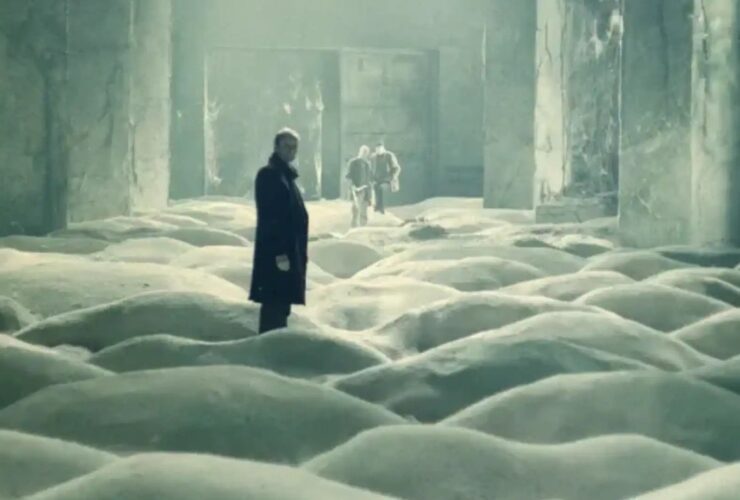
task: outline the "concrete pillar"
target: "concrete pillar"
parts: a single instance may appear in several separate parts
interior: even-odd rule
[[[66,109],[69,126],[67,141],[69,152],[68,187],[68,213],[71,222],[128,214],[135,210],[160,208],[166,205],[168,192],[169,92],[169,1],[121,0],[68,0],[68,53],[66,91]]]
[[[41,234],[64,227],[66,220],[66,154],[62,142],[63,120],[59,113],[63,108],[62,84],[65,78],[66,52],[65,10],[63,2],[28,2],[24,0],[2,0],[0,4],[0,167],[3,175],[0,184],[0,236],[11,234]]]
[[[172,162],[170,186],[170,198],[177,199],[201,196],[206,192],[205,128],[204,124],[205,88],[205,14],[207,2],[200,0],[174,0],[173,5],[172,102],[172,127],[171,134]]]
[[[131,206],[129,189],[133,181],[132,164],[132,140],[129,114],[132,62],[130,57],[133,8],[132,0],[113,0],[105,2],[94,0],[69,0],[68,5],[68,61],[66,90],[69,127],[68,141],[69,151],[69,219],[73,221],[100,218],[129,213]]]
[[[536,0],[490,0],[488,7],[485,50],[486,74],[485,92],[484,207],[492,208],[530,209],[533,205],[533,188],[535,169],[534,136],[535,94],[535,50],[537,7]]]
[[[691,212],[692,242],[696,244],[740,244],[740,4],[735,0],[695,0],[695,20],[693,72],[693,125],[692,129],[693,169],[691,179],[691,191],[692,195]]]
[[[621,23],[620,0],[538,0],[537,52],[536,159],[535,199],[537,204],[562,194],[581,197],[616,191],[618,174]]]
[[[694,0],[624,0],[624,28],[622,70],[622,127],[619,190],[619,220],[622,239],[626,245],[647,247],[688,242],[690,230],[691,188],[691,141],[692,17]]]
[[[172,14],[170,0],[135,0],[133,27],[133,60],[130,110],[133,129],[133,150],[132,154],[134,182],[131,194],[133,209],[141,211],[158,209],[167,205],[169,194],[170,170],[171,68]]]
[[[536,72],[537,82],[535,120],[535,153],[536,169],[534,185],[534,201],[536,205],[546,202],[563,191],[568,177],[566,151],[565,116],[565,100],[563,45],[566,10],[566,0],[537,0]]]

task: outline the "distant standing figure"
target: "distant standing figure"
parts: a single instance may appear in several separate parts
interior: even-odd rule
[[[384,195],[387,188],[393,192],[397,192],[400,188],[399,178],[401,169],[395,154],[385,148],[384,143],[378,143],[371,158],[373,181],[375,196],[375,211],[381,213],[385,213]]]
[[[295,182],[298,174],[292,163],[296,157],[300,138],[292,129],[283,129],[274,137],[274,152],[270,157],[268,165],[258,171],[255,183],[255,194],[257,210],[257,224],[250,295],[250,300],[261,304],[259,326],[259,333],[286,327],[291,311],[291,305],[305,305],[308,233],[309,220],[302,196]]]
[[[358,155],[349,162],[346,177],[349,181],[350,197],[352,204],[352,214],[351,227],[358,227],[367,225],[368,219],[368,208],[372,202],[373,194],[371,180],[370,148],[364,144],[359,150]]]

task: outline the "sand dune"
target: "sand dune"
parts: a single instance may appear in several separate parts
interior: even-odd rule
[[[719,359],[726,359],[740,355],[740,310],[735,308],[710,316],[672,333],[672,337],[687,344],[700,351]]]
[[[347,336],[326,334],[316,330],[302,330],[292,328],[284,330],[230,342],[205,342],[167,335],[149,335],[132,339],[105,349],[91,357],[88,362],[116,372],[124,372],[176,367],[222,365],[239,365],[263,368],[282,375],[305,378],[312,378],[335,374],[353,373],[389,361],[381,353]]]
[[[31,496],[27,500],[200,500],[207,499],[230,500],[385,500],[393,498],[354,488],[320,478],[299,470],[283,466],[200,455],[183,455],[151,454],[136,456],[114,463],[91,474]]]
[[[664,332],[669,332],[702,320],[714,314],[731,309],[729,304],[695,293],[663,285],[642,282],[633,284],[616,286],[596,290],[580,297],[574,303],[600,307],[618,314],[625,318],[630,319]]]
[[[565,443],[585,438],[617,433],[640,434],[725,461],[740,461],[740,441],[730,437],[740,435],[740,422],[736,417],[740,408],[740,396],[691,377],[657,372],[634,372],[562,375],[511,390],[487,399],[460,412],[443,422],[448,425],[484,431],[501,437],[533,443]]]
[[[25,343],[12,337],[0,335],[0,382],[0,409],[9,405],[44,388],[57,384],[85,380],[109,375],[107,371],[49,349]]]
[[[495,338],[480,336],[448,344],[400,361],[371,368],[340,379],[333,384],[338,389],[368,401],[382,405],[400,415],[410,415],[423,422],[436,422],[489,396],[558,374],[571,373],[649,369],[647,365],[608,353],[560,340],[523,338],[516,336]]]
[[[9,431],[0,430],[0,498],[7,499],[21,498],[87,474],[115,462],[117,457],[111,454],[63,441]]]
[[[410,311],[396,319],[375,329],[372,338],[379,347],[385,347],[392,352],[414,353],[422,352],[449,342],[463,338],[478,332],[500,327],[541,313],[559,311],[595,311],[592,307],[567,303],[541,297],[515,296],[492,292],[480,292],[437,302],[424,307]]]
[[[246,301],[251,275],[256,213],[251,200],[222,197],[175,201],[165,210],[79,223],[45,237],[0,237],[0,498],[31,500],[331,500],[391,498],[429,500],[584,500],[605,499],[736,500],[740,440],[740,350],[737,309],[740,286],[740,251],[679,247],[639,250],[620,248],[615,217],[568,224],[535,224],[531,212],[482,209],[481,199],[433,199],[371,215],[371,226],[349,230],[349,205],[343,201],[308,202],[311,230],[308,306],[294,308],[289,328],[256,336],[259,307]]]
[[[401,418],[387,411],[337,391],[306,382],[281,377],[267,371],[250,368],[215,366],[137,372],[48,387],[0,411],[0,427],[77,442],[114,452],[163,451],[206,453],[284,463],[298,463],[330,449],[363,430],[376,426],[403,423]]]
[[[236,340],[256,334],[258,322],[258,307],[245,301],[224,300],[214,295],[186,292],[152,292],[133,296],[121,300],[48,318],[18,332],[17,337],[25,341],[50,346],[66,344],[81,346],[94,351],[140,336],[162,333],[168,333],[182,337],[203,340]]]
[[[722,465],[715,460],[644,437],[627,435],[600,437],[562,445],[546,446],[517,443],[466,430],[424,426],[404,427],[392,426],[366,432],[333,450],[308,462],[305,468],[327,478],[411,500],[479,499],[516,500],[551,498],[566,498],[570,500],[621,499],[650,489],[672,484]]]
[[[583,271],[613,271],[618,272],[635,280],[642,280],[669,270],[680,269],[688,267],[685,263],[673,260],[651,251],[632,251],[628,252],[620,251],[618,252],[608,253],[591,258],[587,264],[583,267]]]
[[[734,464],[712,470],[689,479],[683,482],[643,495],[636,497],[636,500],[734,500],[738,498],[738,491],[740,491],[740,464]]]

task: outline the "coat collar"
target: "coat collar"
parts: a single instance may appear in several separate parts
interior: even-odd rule
[[[277,154],[278,153],[273,153],[270,157],[269,162],[269,166],[275,168],[286,175],[289,179],[294,180],[299,176],[297,170],[292,166],[284,162]]]

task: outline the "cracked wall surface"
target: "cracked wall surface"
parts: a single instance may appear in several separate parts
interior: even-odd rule
[[[136,209],[153,209],[166,205],[169,179],[169,2],[165,0],[153,2],[138,0],[69,0],[69,25],[67,96],[69,127],[69,220],[76,221],[127,214]]]
[[[735,0],[695,0],[695,11],[693,77],[692,176],[691,182],[692,196],[691,212],[692,242],[699,244],[740,244],[740,4]]]
[[[22,0],[0,0],[0,134],[0,162],[4,175],[0,188],[0,234],[42,234],[65,227],[68,222],[127,214],[133,211],[166,206],[169,174],[169,46],[169,0],[113,0],[102,2],[95,0],[63,0],[51,2],[30,2]]]
[[[65,162],[59,143],[64,124],[59,112],[62,106],[63,96],[60,90],[64,75],[65,14],[63,2],[45,2],[35,4],[22,0],[5,0],[0,3],[0,137],[0,167],[4,175],[0,187],[0,235],[17,233],[38,234],[63,226],[66,217],[64,200]]]
[[[131,206],[129,187],[133,181],[132,162],[132,138],[130,133],[129,106],[131,92],[130,77],[132,70],[130,28],[133,12],[133,3],[128,0],[114,0],[103,2],[92,0],[70,0],[69,5],[68,77],[66,82],[69,126],[69,219],[74,222],[93,218],[100,218],[129,213]]]
[[[136,0],[133,21],[133,62],[131,82],[130,122],[133,128],[132,133],[133,182],[131,192],[131,204],[136,211],[154,210],[166,206],[169,196],[170,170],[170,135],[171,101],[170,90],[172,71],[172,39],[171,35],[172,7],[170,0]]]
[[[484,149],[485,162],[484,185],[484,206],[491,208],[527,209],[533,206],[533,182],[535,170],[534,127],[536,84],[535,50],[537,17],[537,2],[512,2],[508,0],[490,0],[488,6],[486,40],[485,122],[484,127],[485,136]]]
[[[565,103],[566,99],[563,82],[564,73],[563,42],[566,13],[566,0],[538,0],[537,8],[536,65],[537,90],[535,116],[535,153],[536,169],[534,181],[534,196],[535,204],[547,202],[563,191],[568,176],[566,152],[565,115]]]
[[[619,112],[621,23],[620,0],[538,0],[537,53],[537,103],[535,117],[537,170],[535,176],[535,202],[543,202],[563,194],[576,197],[592,196],[617,191],[619,155]]]
[[[624,0],[623,72],[622,91],[622,137],[620,170],[619,215],[622,238],[625,244],[641,247],[687,243],[690,237],[691,203],[691,175],[692,30],[693,0]]]

